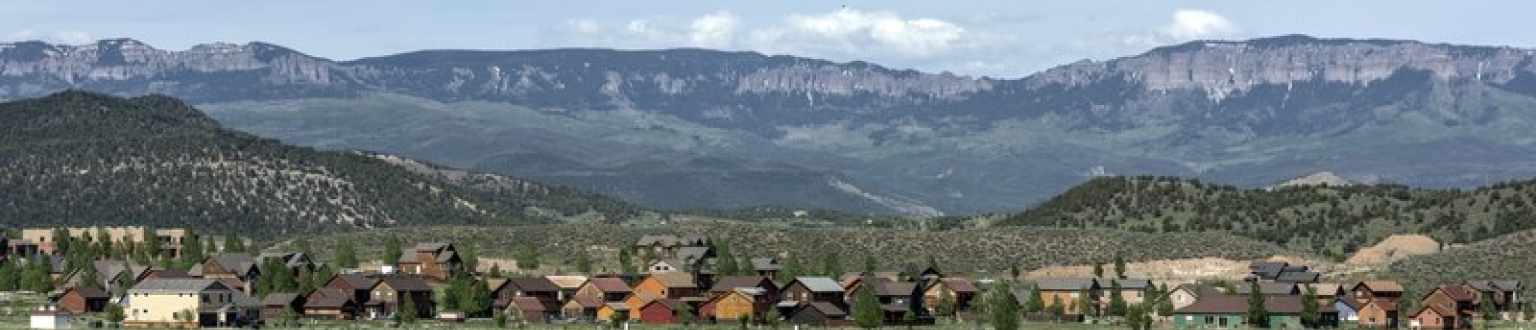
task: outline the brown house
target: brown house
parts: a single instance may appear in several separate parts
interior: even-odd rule
[[[561,317],[570,320],[596,321],[600,321],[597,316],[597,311],[604,305],[603,301],[584,296],[576,296],[561,307]]]
[[[843,287],[837,282],[827,277],[798,277],[785,285],[781,293],[781,301],[794,301],[802,304],[810,302],[824,302],[834,304],[840,307],[845,306]]]
[[[355,299],[353,292],[332,287],[320,287],[312,291],[305,297],[304,316],[309,318],[343,320],[348,320],[357,318],[360,312],[361,303]],[[363,294],[367,295],[369,291],[365,289]]]
[[[696,297],[700,296],[700,287],[695,283],[694,278],[691,274],[678,272],[668,272],[666,273],[653,273],[648,275],[634,287],[633,291],[637,294],[643,294],[663,298],[676,299],[688,297]],[[635,305],[630,307],[637,308]]]
[[[416,309],[415,314],[420,318],[431,318],[435,308],[432,297],[432,289],[422,278],[410,276],[391,276],[381,278],[370,290],[370,300],[363,305],[372,318],[387,318],[398,312],[413,312],[401,310],[406,299],[410,299]]]
[[[1524,305],[1519,296],[1523,289],[1523,282],[1516,280],[1477,280],[1475,281],[1469,281],[1465,284],[1470,287],[1479,294],[1478,303],[1482,303],[1484,297],[1490,297],[1494,304],[1494,309],[1502,314],[1504,319],[1511,319],[1514,313],[1522,311]]]
[[[1084,311],[1078,310],[1076,302],[1080,300],[1083,295],[1088,295],[1087,299],[1091,301],[1098,301],[1096,293],[1101,291],[1098,283],[1092,279],[1086,278],[1043,278],[1035,281],[1039,292],[1037,299],[1041,299],[1042,305],[1046,308],[1050,308],[1058,301],[1062,303],[1065,314],[1071,319],[1076,319],[1081,317]]]
[[[1412,321],[1417,321],[1419,327],[1432,328],[1471,328],[1473,316],[1477,309],[1477,300],[1476,293],[1466,286],[1453,284],[1439,285],[1429,293],[1423,297],[1420,309],[1409,315]]]
[[[1350,291],[1351,298],[1359,302],[1364,303],[1374,299],[1381,299],[1396,300],[1401,300],[1404,289],[1399,283],[1392,281],[1362,281],[1355,285]]]
[[[491,287],[495,301],[495,308],[508,308],[513,302],[514,298],[525,297],[534,299],[544,305],[543,312],[559,310],[560,304],[559,296],[562,289],[553,282],[544,277],[527,277],[525,278],[514,278],[500,281],[500,286]],[[490,282],[486,283],[495,284]]]
[[[371,291],[378,281],[377,278],[361,274],[340,274],[333,277],[325,283],[324,287],[335,289],[343,292],[349,295],[351,300],[360,305],[367,302],[371,299]]]
[[[710,297],[734,291],[739,288],[754,288],[763,291],[763,297],[775,303],[777,302],[779,296],[780,290],[777,284],[775,284],[771,278],[763,276],[728,276],[718,279],[710,289]]]
[[[402,254],[397,263],[401,273],[405,274],[420,275],[435,281],[444,282],[452,278],[462,271],[462,260],[453,244],[446,243],[420,243],[413,250]]]
[[[59,298],[58,303],[60,308],[75,314],[103,312],[111,297],[109,293],[99,288],[92,286],[77,286],[66,289]]]
[[[929,282],[924,294],[925,305],[932,311],[939,303],[939,299],[946,290],[951,297],[956,312],[962,312],[970,310],[971,303],[979,291],[969,280],[961,278],[943,278]]]
[[[718,293],[711,299],[699,307],[699,316],[714,320],[718,322],[735,321],[744,317],[750,320],[761,320],[769,308],[773,307],[773,302],[768,299],[764,290],[754,287],[738,287],[730,291]]]
[[[306,296],[294,293],[270,293],[262,301],[262,305],[260,313],[261,317],[270,324],[274,324],[279,320],[283,320],[285,315],[290,312],[300,316],[305,310],[305,306]]]
[[[622,301],[632,292],[632,288],[620,278],[614,277],[592,277],[577,290],[575,296],[580,297],[584,297],[603,302],[618,302]]]
[[[547,308],[545,304],[537,298],[524,296],[513,297],[508,305],[505,309],[505,313],[518,316],[522,321],[533,323],[542,323],[548,321],[549,313],[551,309]]]
[[[750,262],[757,275],[771,278],[776,276],[783,268],[781,261],[777,258],[754,258],[750,259]]]
[[[1362,328],[1398,328],[1397,319],[1399,305],[1397,299],[1378,298],[1366,301],[1358,311],[1358,326]]]
[[[845,327],[852,326],[853,322],[849,320],[847,312],[841,306],[831,303],[820,301],[803,304],[788,315],[787,319],[789,323],[799,325],[833,327]]]

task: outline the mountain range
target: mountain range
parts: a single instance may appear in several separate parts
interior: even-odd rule
[[[218,233],[238,233],[258,238],[354,229],[434,224],[497,225],[553,223],[584,219],[620,221],[647,213],[633,205],[593,194],[512,177],[468,172],[388,155],[319,150],[289,145],[225,128],[181,100],[160,95],[125,98],[80,91],[66,91],[39,98],[0,103],[0,197],[0,227],[120,225],[177,226]]]
[[[692,49],[641,51],[578,49],[511,51],[432,50],[337,62],[268,43],[199,45],[183,51],[161,50],[131,39],[110,39],[86,45],[59,45],[36,42],[0,44],[0,98],[12,99],[44,95],[66,89],[84,89],[122,95],[164,94],[186,99],[226,126],[272,139],[319,148],[390,153],[470,170],[515,175],[575,187],[662,209],[786,205],[847,211],[928,216],[1023,209],[1093,177],[1111,174],[1174,175],[1258,187],[1317,172],[1332,172],[1347,181],[1437,187],[1468,187],[1536,175],[1536,58],[1530,49],[1435,44],[1398,40],[1322,39],[1304,36],[1284,36],[1240,41],[1201,41],[1158,48],[1128,58],[1072,63],[1016,79],[980,78],[892,69],[864,62],[841,63],[797,57]]]

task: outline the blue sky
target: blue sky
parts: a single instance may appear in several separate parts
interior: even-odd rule
[[[344,60],[424,49],[526,49],[580,47],[635,49],[694,47],[797,55],[841,61],[863,60],[895,68],[1012,78],[1081,59],[1102,60],[1137,54],[1157,46],[1202,39],[1240,39],[1289,34],[1307,34],[1321,37],[1410,39],[1444,43],[1536,47],[1536,22],[1527,15],[1536,11],[1536,1],[1168,1],[694,1],[184,1],[0,1],[0,41],[37,40],[76,44],[104,38],[133,37],[161,49],[182,50],[201,43],[262,41],[287,46],[316,56]]]

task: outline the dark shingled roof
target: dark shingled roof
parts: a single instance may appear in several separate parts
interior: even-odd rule
[[[262,305],[267,306],[284,306],[293,302],[299,295],[296,293],[269,293],[262,301]]]
[[[430,291],[432,290],[428,283],[419,277],[401,276],[382,277],[379,284],[388,284],[389,286],[397,291]]]
[[[964,293],[969,293],[980,292],[968,279],[962,278],[945,278],[940,280],[953,291]]]
[[[75,292],[85,298],[110,298],[111,294],[99,288],[91,286],[86,286],[84,287],[73,287],[66,290],[65,294],[71,291]]]
[[[508,280],[508,284],[524,291],[537,292],[553,292],[560,291],[560,287],[545,277],[526,277],[522,278],[513,278]]]
[[[367,276],[363,274],[342,274],[335,277],[341,279],[344,284],[354,289],[354,290],[371,288],[377,282],[376,278]]]
[[[811,302],[802,308],[812,308],[829,317],[843,317],[847,315],[846,312],[836,305],[826,302],[816,302]]]
[[[632,288],[620,278],[612,277],[595,277],[588,280],[599,290],[606,293],[627,293],[632,291]]]
[[[1175,314],[1245,314],[1248,307],[1248,297],[1232,296],[1209,296],[1198,299],[1192,304],[1183,308],[1176,310]],[[1299,314],[1302,309],[1303,298],[1299,296],[1271,296],[1265,298],[1265,309],[1273,314]]]
[[[765,283],[769,286],[774,286],[773,282],[766,277],[758,276],[727,276],[719,279],[710,289],[710,292],[717,293],[732,291],[737,288],[752,287],[756,288]]]
[[[1095,280],[1088,278],[1043,278],[1036,281],[1037,288],[1042,291],[1078,291],[1092,288],[1095,284]]]

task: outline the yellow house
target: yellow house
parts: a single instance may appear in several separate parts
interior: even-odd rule
[[[623,303],[606,303],[598,308],[596,316],[598,321],[603,322],[608,322],[613,320],[614,314],[618,313],[629,314],[629,309],[627,305]]]
[[[188,327],[211,326],[236,326],[251,323],[257,319],[254,314],[259,311],[260,304],[242,293],[233,290],[218,281],[210,279],[180,278],[157,278],[144,281],[128,290],[128,308],[124,327]]]

